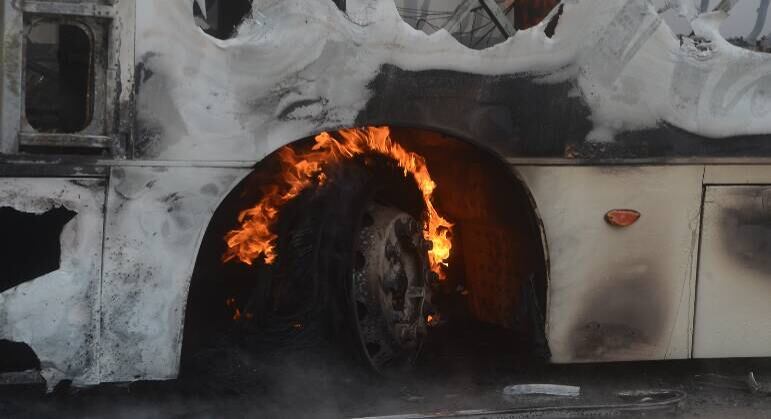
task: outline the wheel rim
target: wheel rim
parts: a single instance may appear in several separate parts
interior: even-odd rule
[[[385,373],[411,365],[419,353],[427,328],[424,310],[425,305],[430,302],[430,290],[428,280],[430,273],[427,255],[428,246],[423,237],[419,223],[410,215],[396,209],[379,205],[371,205],[365,213],[355,252],[352,293],[353,309],[357,335],[365,358],[376,371]]]

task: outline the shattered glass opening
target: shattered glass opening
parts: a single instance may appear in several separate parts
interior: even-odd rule
[[[196,24],[209,35],[222,40],[231,38],[236,34],[238,26],[251,14],[252,8],[252,0],[196,0],[193,4],[193,11]],[[205,10],[201,9],[205,6]]]
[[[39,132],[54,133],[75,133],[83,130],[90,124],[93,111],[94,64],[92,36],[84,25],[43,20],[39,20],[30,24],[26,32],[25,45],[25,103],[26,119],[30,126]]]
[[[40,370],[40,362],[37,356],[29,346],[23,343],[4,340],[0,340],[0,366],[0,373],[15,372],[19,372],[31,370]]]
[[[718,9],[727,12],[729,16],[720,24],[720,34],[729,42],[739,47],[759,52],[771,53],[771,22],[769,18],[771,14],[771,0],[759,0],[735,2],[724,2],[720,0],[693,0],[689,2],[678,2],[670,0],[653,0],[653,4],[657,9],[660,15],[672,30],[680,39],[694,37],[691,22],[699,14],[713,11]]]
[[[554,35],[561,16],[564,11],[564,4],[561,4],[558,10],[552,17],[549,21],[544,30],[545,35],[551,39]]]
[[[558,4],[558,0],[455,0],[438,2],[430,0],[395,0],[399,12],[403,19],[414,28],[431,34],[441,29],[448,30],[461,44],[474,49],[484,49],[502,42],[515,35],[516,31],[529,28],[538,24]]]
[[[78,214],[65,208],[55,208],[43,214],[35,214],[22,212],[12,208],[0,207],[0,229],[3,233],[0,242],[0,291],[3,292],[24,283],[59,269],[61,250],[60,239],[64,226]]]

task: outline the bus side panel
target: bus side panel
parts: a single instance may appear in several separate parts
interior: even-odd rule
[[[703,166],[617,167],[530,167],[517,168],[531,189],[543,221],[550,259],[550,273],[547,332],[554,362],[591,362],[688,358],[690,353],[703,171]],[[625,228],[611,226],[605,219],[605,214],[614,209],[634,209],[642,214],[637,222]]]
[[[137,379],[168,379],[177,377],[182,339],[182,331],[189,285],[201,241],[213,213],[224,198],[250,170],[242,169],[175,167],[170,168],[148,167],[112,168],[108,200],[105,233],[101,361],[102,382],[129,381]]]
[[[709,186],[706,190],[704,208],[704,223],[701,247],[701,261],[699,270],[694,343],[694,357],[701,358],[728,357],[766,357],[771,355],[771,262],[771,185],[748,186]]]
[[[51,390],[61,380],[68,379],[78,386],[97,384],[99,380],[97,358],[99,306],[105,187],[104,179],[4,178],[0,180],[0,210],[2,214],[0,240],[3,249],[0,284],[0,339],[25,343],[33,350],[40,362],[41,372]]]

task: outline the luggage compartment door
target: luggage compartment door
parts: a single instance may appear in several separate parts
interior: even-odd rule
[[[734,357],[771,357],[771,185],[758,186],[707,186],[705,193],[700,263],[697,286],[694,339],[694,358]]]

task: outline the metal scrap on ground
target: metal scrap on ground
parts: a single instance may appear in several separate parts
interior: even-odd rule
[[[538,395],[544,395],[568,397],[578,397],[581,393],[581,388],[577,386],[550,384],[521,384],[517,385],[512,385],[508,386],[503,389],[503,394],[507,396]]]

